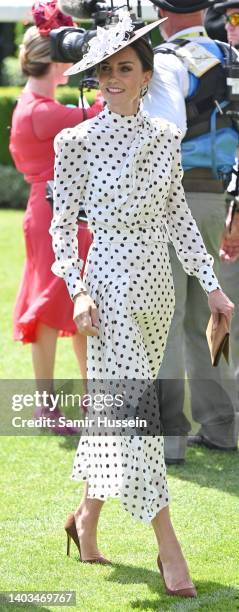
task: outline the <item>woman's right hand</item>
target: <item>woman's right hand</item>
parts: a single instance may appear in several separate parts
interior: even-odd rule
[[[79,333],[85,336],[99,336],[99,325],[97,308],[94,302],[90,296],[86,293],[81,293],[75,297],[74,302],[74,311],[73,318],[77,326]]]
[[[232,263],[238,260],[239,256],[239,213],[236,211],[233,216],[233,206],[231,202],[228,212],[225,223],[225,227],[222,238],[219,253],[221,260],[228,263]]]

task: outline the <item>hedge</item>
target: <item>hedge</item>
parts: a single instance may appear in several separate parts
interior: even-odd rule
[[[0,115],[1,119],[0,124],[0,164],[5,165],[13,165],[13,162],[9,152],[9,140],[11,123],[13,110],[22,89],[15,87],[0,87]],[[62,87],[58,89],[57,96],[58,101],[64,104],[73,104],[78,105],[79,91],[77,88]],[[86,96],[90,105],[94,101],[95,91],[86,92]]]
[[[10,166],[0,166],[0,180],[1,184],[0,197],[0,208],[11,208],[15,209],[17,208],[24,209],[26,205],[28,198],[29,193],[30,185],[26,183],[22,174],[17,171],[14,167]]]
[[[23,75],[20,66],[18,58],[13,56],[8,56],[2,61],[1,80],[1,87],[24,87],[27,80],[27,77]]]

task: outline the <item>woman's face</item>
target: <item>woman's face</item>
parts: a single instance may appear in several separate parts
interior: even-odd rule
[[[101,63],[98,69],[98,75],[100,88],[110,110],[117,113],[125,115],[129,115],[137,113],[141,90],[145,86],[149,83],[152,75],[151,71],[144,72],[141,63],[135,51],[132,47],[128,46]]]
[[[234,46],[238,46],[239,44],[239,25],[233,26],[230,22],[226,22],[225,28],[227,32],[227,34],[228,42],[232,44]],[[238,14],[239,14],[239,2],[238,4],[238,8],[232,8],[227,10],[226,13],[227,15]]]

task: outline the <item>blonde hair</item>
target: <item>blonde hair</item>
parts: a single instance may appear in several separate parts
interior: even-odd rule
[[[41,36],[36,26],[29,27],[24,35],[22,43],[20,46],[20,51],[19,56],[22,72],[27,76],[31,76],[40,77],[47,73],[51,62],[50,47],[50,40],[48,36]]]

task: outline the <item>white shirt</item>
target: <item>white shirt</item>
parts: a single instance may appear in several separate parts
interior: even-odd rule
[[[143,105],[145,110],[149,113],[151,117],[161,117],[177,125],[185,136],[187,126],[185,100],[189,91],[189,76],[188,71],[181,60],[174,55],[168,54],[156,53],[154,59],[154,73],[150,83],[148,92],[144,99]],[[164,43],[164,47],[174,49],[173,40],[180,38],[192,38],[196,42],[201,42],[203,40],[211,41],[207,36],[206,30],[202,27],[186,28],[178,32]]]

